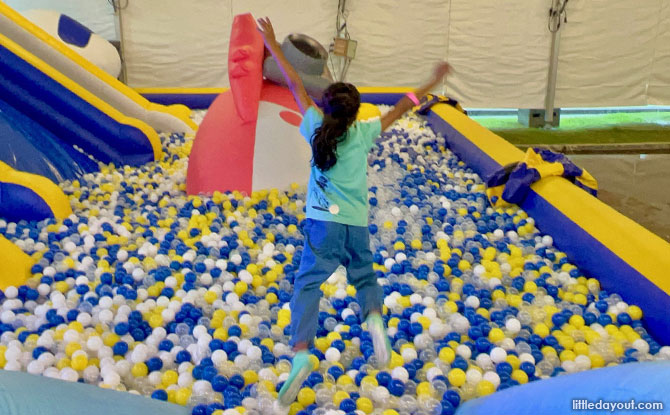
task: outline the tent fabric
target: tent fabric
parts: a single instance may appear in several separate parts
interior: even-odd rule
[[[347,79],[357,85],[372,86],[408,86],[413,87],[429,78],[433,63],[446,59],[447,53],[450,2],[442,0],[406,1],[384,0],[367,1],[362,0],[348,0],[348,28],[351,38],[358,41],[356,55],[350,66]],[[437,92],[442,92],[442,88],[438,88]]]
[[[361,86],[414,86],[429,77],[429,64],[446,58],[454,65],[454,73],[435,92],[455,97],[465,107],[543,108],[551,43],[548,21],[549,1],[503,0],[492,7],[488,0],[429,0],[414,2],[346,0],[348,28],[352,38],[358,41],[357,54],[350,67],[347,80]],[[179,0],[136,0],[122,10],[126,59],[129,84],[134,87],[225,87],[229,85],[227,75],[227,54],[232,16],[249,11],[256,16],[269,15],[275,24],[279,41],[291,32],[306,33],[328,47],[335,33],[337,2],[329,0],[309,0],[288,3],[269,0],[201,0],[190,2]],[[570,0],[567,7],[568,22],[561,28],[556,107],[670,104],[670,0]],[[99,33],[113,33],[114,16],[107,0],[6,0],[21,11],[31,8],[52,8],[67,14]]]
[[[670,0],[661,0],[658,14],[657,33],[655,44],[655,52],[652,63],[647,92],[648,104],[653,105],[666,105],[670,104],[670,71],[667,69],[670,68]]]
[[[447,79],[446,94],[458,100],[466,107],[477,107],[544,108],[551,37],[547,27],[547,15],[550,2],[535,2],[524,0],[508,0],[496,3],[494,8],[488,0],[452,0],[449,27],[449,40],[447,58],[456,72]]]
[[[129,1],[127,8],[123,10],[124,46],[128,84],[135,87],[206,87],[227,86],[228,43],[232,21],[230,1],[202,0],[185,2],[178,0],[143,0],[141,1]]]
[[[632,1],[628,0],[571,0],[568,5],[568,23],[563,26],[561,33],[556,99],[556,107],[642,105],[647,105],[646,86],[651,69],[659,20],[658,16],[660,4],[665,0]]]
[[[116,32],[113,8],[108,0],[4,0],[6,4],[21,13],[31,10],[38,9],[50,9],[58,11],[71,17],[101,36],[108,40],[119,40]]]

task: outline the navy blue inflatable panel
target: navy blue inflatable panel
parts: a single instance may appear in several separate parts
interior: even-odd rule
[[[88,45],[93,32],[85,26],[68,16],[63,14],[61,14],[58,25],[58,34],[61,39],[62,40],[67,43],[82,48]]]
[[[145,93],[141,95],[151,102],[163,105],[181,104],[193,109],[207,109],[218,96],[220,94],[191,94],[169,93]],[[379,105],[393,105],[405,95],[401,93],[361,93],[361,99],[363,102]]]
[[[151,102],[163,105],[181,104],[186,106],[191,109],[208,109],[212,103],[220,94],[183,94],[175,93],[177,94],[157,93],[147,93],[141,95]]]
[[[650,334],[662,345],[670,345],[670,321],[667,310],[670,303],[670,297],[658,287],[560,211],[531,189],[521,206],[527,213],[535,219],[538,228],[543,232],[553,237],[555,246],[567,254],[569,259],[587,276],[597,278],[604,290],[618,293],[627,302],[640,306],[644,313],[643,320]],[[448,147],[485,181],[503,167],[439,116],[431,111],[427,118],[434,131],[445,135]],[[631,286],[636,289],[624,289]]]
[[[91,385],[80,383],[73,383],[29,374],[21,372],[0,371],[0,414],[7,415],[156,415],[190,415],[190,410],[186,407],[128,393],[104,389]]]
[[[637,414],[670,414],[670,403],[667,398],[670,394],[670,384],[668,380],[670,361],[631,363],[550,378],[496,392],[492,395],[463,403],[456,412],[457,415],[480,415],[503,414],[526,415],[572,415],[580,413],[590,414],[598,413]],[[631,405],[631,400],[635,400],[636,404],[658,402],[663,402],[663,409],[645,410],[623,406]],[[620,402],[623,407],[614,410],[602,408],[605,402]],[[594,405],[600,402],[601,409],[593,408],[589,411],[579,407],[590,402]]]
[[[0,96],[9,104],[70,146],[77,146],[86,153],[92,155],[99,161],[121,165],[127,164],[138,166],[154,160],[153,149],[149,140],[138,128],[119,123],[87,102],[4,47],[0,46]]]
[[[361,101],[367,103],[378,105],[394,105],[406,94],[402,93],[361,93]]]
[[[643,311],[643,321],[648,332],[662,345],[670,345],[670,321],[668,307],[670,296],[622,259],[551,204],[531,189],[520,206],[535,219],[538,227],[542,232],[551,235],[556,246],[568,255],[569,259],[583,271],[586,276],[598,278],[603,290],[617,293],[628,303],[638,305]]]
[[[57,183],[66,180],[73,180],[88,172],[92,172],[98,170],[98,164],[88,157],[61,140],[40,125],[16,110],[0,98],[0,153],[0,159],[15,169],[43,176]]]
[[[45,201],[32,190],[20,185],[9,183],[0,182],[0,217],[13,222],[17,222],[21,220],[34,221],[38,221],[48,217],[54,217],[53,213]]]

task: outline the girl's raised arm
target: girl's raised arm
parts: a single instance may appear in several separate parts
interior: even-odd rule
[[[289,89],[292,93],[301,113],[304,114],[308,108],[315,104],[309,96],[298,73],[288,61],[283,53],[279,44],[276,39],[273,27],[268,17],[258,19],[259,30],[263,37],[266,46],[276,61],[283,75],[287,82]]]
[[[418,101],[422,96],[426,94],[441,82],[444,77],[451,71],[450,64],[443,62],[436,66],[430,81],[417,89],[412,93],[408,94],[399,100],[393,108],[381,118],[381,127],[383,132],[385,130],[406,112],[416,105],[418,105]]]

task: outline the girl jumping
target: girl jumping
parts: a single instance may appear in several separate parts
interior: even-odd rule
[[[383,291],[378,284],[372,267],[373,257],[369,245],[368,216],[367,156],[380,134],[412,107],[419,103],[419,98],[437,86],[450,70],[450,66],[444,62],[437,65],[429,82],[400,99],[390,111],[380,118],[364,122],[356,121],[360,103],[360,93],[352,84],[339,82],[333,83],[325,90],[319,108],[309,97],[298,74],[285,57],[276,38],[270,21],[267,17],[257,20],[267,48],[278,64],[303,116],[300,131],[312,148],[312,164],[308,187],[304,232],[305,241],[300,264],[294,283],[294,293],[291,302],[291,345],[296,353],[293,359],[291,373],[278,394],[279,403],[287,407],[294,401],[301,386],[312,370],[308,352],[317,332],[319,304],[322,293],[320,287],[340,264],[346,267],[348,283],[355,287],[357,300],[361,308],[361,317],[366,323],[373,342],[374,352],[380,365],[386,366],[391,356],[391,346],[382,317]]]

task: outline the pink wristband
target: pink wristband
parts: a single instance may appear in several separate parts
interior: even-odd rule
[[[414,92],[409,92],[406,95],[416,106],[420,105],[420,102]]]

